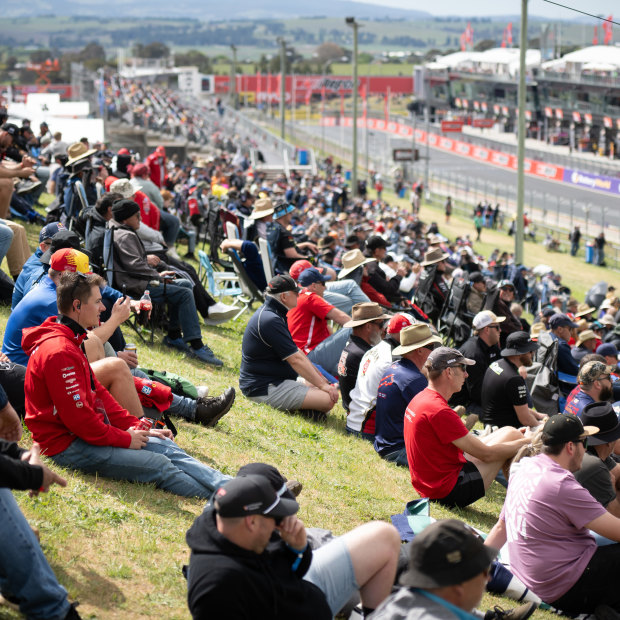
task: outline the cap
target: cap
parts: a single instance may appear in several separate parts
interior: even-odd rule
[[[134,166],[132,172],[134,177],[135,176],[143,176],[147,174],[148,174],[148,170],[147,166],[143,163],[139,163]]]
[[[383,314],[383,310],[379,304],[374,302],[363,302],[353,305],[351,315],[353,318],[342,326],[346,328],[353,328],[372,321],[382,320],[386,320],[390,318],[390,315]]]
[[[412,315],[405,313],[397,313],[392,317],[388,323],[387,328],[387,333],[390,334],[399,333],[406,327],[413,325],[417,323],[416,319]]]
[[[10,123],[5,123],[1,128],[2,130],[11,135],[14,139],[18,137],[19,135],[19,129],[16,124]]]
[[[61,230],[65,230],[65,226],[60,222],[52,222],[45,225],[41,230],[39,236],[39,243],[41,243],[48,239],[50,239]]]
[[[577,416],[569,414],[556,414],[548,418],[543,428],[542,440],[545,445],[555,445],[568,442],[581,440],[598,432],[600,428],[593,426],[589,426],[585,427]]]
[[[297,292],[298,288],[297,283],[290,276],[286,275],[277,275],[269,281],[266,292],[273,294],[277,294],[285,292]]]
[[[428,368],[432,370],[443,370],[449,367],[453,367],[460,364],[471,365],[475,365],[476,364],[475,360],[464,357],[460,351],[456,349],[447,347],[439,347],[430,353],[425,365]]]
[[[227,518],[245,517],[251,515],[263,515],[275,518],[282,518],[296,513],[300,507],[295,500],[279,496],[273,488],[268,478],[262,475],[253,475],[241,476],[230,480],[218,489],[213,497],[216,512],[220,517]]]
[[[480,330],[494,323],[499,323],[504,321],[506,317],[499,317],[492,312],[493,311],[485,310],[476,314],[472,323],[475,330]]]
[[[544,308],[542,311],[542,316],[546,318],[549,318],[557,314],[557,310],[553,308]]]
[[[123,199],[116,202],[112,205],[112,212],[114,219],[118,222],[123,222],[137,213],[140,212],[140,207],[135,201],[128,199]]]
[[[576,328],[578,326],[565,314],[557,313],[551,317],[549,321],[549,325],[552,330],[562,327]]]
[[[387,242],[381,237],[376,235],[369,238],[366,242],[366,246],[369,251],[373,251],[379,248],[387,248]]]
[[[423,588],[437,588],[459,584],[471,579],[489,568],[498,553],[497,549],[486,545],[478,534],[468,525],[455,519],[433,522],[414,538],[410,546],[410,554],[408,570],[400,577],[400,583],[405,586]]]
[[[301,259],[294,262],[291,266],[289,270],[289,275],[295,280],[297,280],[299,276],[304,270],[312,268],[314,266],[307,259]],[[319,269],[320,273],[324,273],[324,269]]]
[[[393,355],[402,355],[431,344],[441,345],[443,340],[437,335],[433,334],[428,324],[424,323],[419,323],[403,328],[400,334],[400,345],[392,351]]]
[[[515,291],[515,287],[512,281],[511,281],[507,279],[501,279],[503,280],[499,281],[498,286],[499,289],[510,288],[514,291]]]
[[[590,361],[583,365],[577,376],[578,383],[582,385],[589,385],[603,377],[609,376],[615,369],[613,365],[608,365],[599,361]]]
[[[530,352],[536,351],[539,347],[538,343],[533,341],[528,333],[523,331],[520,331],[509,334],[506,340],[506,347],[501,351],[501,355],[504,357],[524,354]]]
[[[292,499],[296,498],[286,485],[287,480],[279,471],[275,466],[264,463],[257,462],[247,464],[241,467],[237,473],[237,477],[252,475],[261,475],[268,479],[272,487],[278,496]]]
[[[80,239],[77,234],[72,231],[63,228],[56,233],[52,238],[51,245],[42,255],[40,259],[41,263],[48,265],[50,264],[51,257],[53,253],[60,249],[67,248],[72,248],[77,250],[81,250],[80,243]]]
[[[480,272],[476,271],[477,272],[472,272],[469,277],[469,281],[472,283],[486,282],[485,276]]]
[[[287,203],[280,203],[279,205],[275,206],[274,211],[274,219],[278,219],[295,210],[295,206]]]
[[[620,438],[620,423],[617,415],[609,402],[606,401],[602,402],[596,402],[586,405],[580,415],[583,424],[598,427],[600,431],[589,439],[589,444],[596,445],[600,445],[613,442]]]
[[[298,283],[302,286],[308,286],[314,283],[324,283],[330,280],[332,278],[326,275],[322,275],[320,271],[313,267],[309,267],[311,268],[306,269],[300,273],[298,279]]]
[[[71,248],[65,248],[57,251],[51,256],[50,264],[50,268],[58,272],[62,272],[66,271],[71,272],[91,273],[90,265],[88,256],[82,252]]]
[[[618,357],[618,350],[613,343],[603,343],[597,348],[596,353],[605,357],[609,356],[616,358]]]

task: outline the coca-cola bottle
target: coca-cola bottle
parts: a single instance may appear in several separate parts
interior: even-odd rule
[[[152,308],[152,302],[150,297],[149,290],[146,290],[140,300],[138,319],[138,323],[141,325],[146,325],[147,321]]]

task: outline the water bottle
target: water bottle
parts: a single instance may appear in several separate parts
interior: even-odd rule
[[[140,300],[139,306],[138,323],[141,325],[146,325],[147,321],[152,308],[152,302],[149,294],[149,290],[146,290]]]

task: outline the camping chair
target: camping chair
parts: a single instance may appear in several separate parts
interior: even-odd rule
[[[239,284],[239,278],[235,273],[229,272],[215,272],[207,254],[202,250],[198,250],[199,264],[198,276],[200,281],[213,297],[220,299],[224,296],[239,297],[242,293],[242,289],[236,284]]]
[[[467,311],[467,307],[466,303],[470,292],[470,284],[466,278],[462,277],[453,279],[450,290],[443,307],[438,320],[438,330],[443,337],[445,345],[459,347],[468,339],[471,333],[471,327],[474,316]]]
[[[253,303],[257,302],[262,304],[265,299],[263,294],[249,276],[237,252],[233,248],[226,250],[232,261],[234,270],[238,277],[239,283],[244,294],[237,298],[244,306],[234,318],[235,319],[239,318],[245,311],[252,308]]]
[[[259,238],[259,249],[263,265],[263,267],[267,281],[270,281],[274,276],[273,262],[272,260],[270,248],[267,240],[263,238]]]
[[[548,332],[541,332],[538,337],[539,348],[536,352],[535,364],[528,371],[527,381],[534,407],[538,412],[550,415],[556,414],[564,409],[561,396],[557,366],[558,341],[552,338]]]
[[[224,230],[226,234],[227,238],[234,239],[240,238],[239,218],[233,213],[224,208],[220,208],[219,215]]]
[[[432,264],[430,269],[424,268],[420,276],[417,289],[414,298],[415,303],[419,306],[424,313],[429,316],[432,315],[435,309],[430,291],[434,281],[437,266]]]

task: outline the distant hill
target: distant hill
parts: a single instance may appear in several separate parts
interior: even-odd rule
[[[350,15],[360,18],[380,19],[385,17],[393,19],[411,19],[431,17],[429,12],[403,9],[343,0],[314,0],[310,2],[292,2],[288,0],[234,0],[234,2],[179,0],[172,2],[168,0],[108,0],[104,5],[94,0],[33,0],[25,4],[20,0],[4,0],[3,18],[14,17],[47,15],[72,16],[97,15],[102,17],[119,16],[152,18],[183,17],[211,21],[238,19],[286,19],[298,17],[342,17]]]

